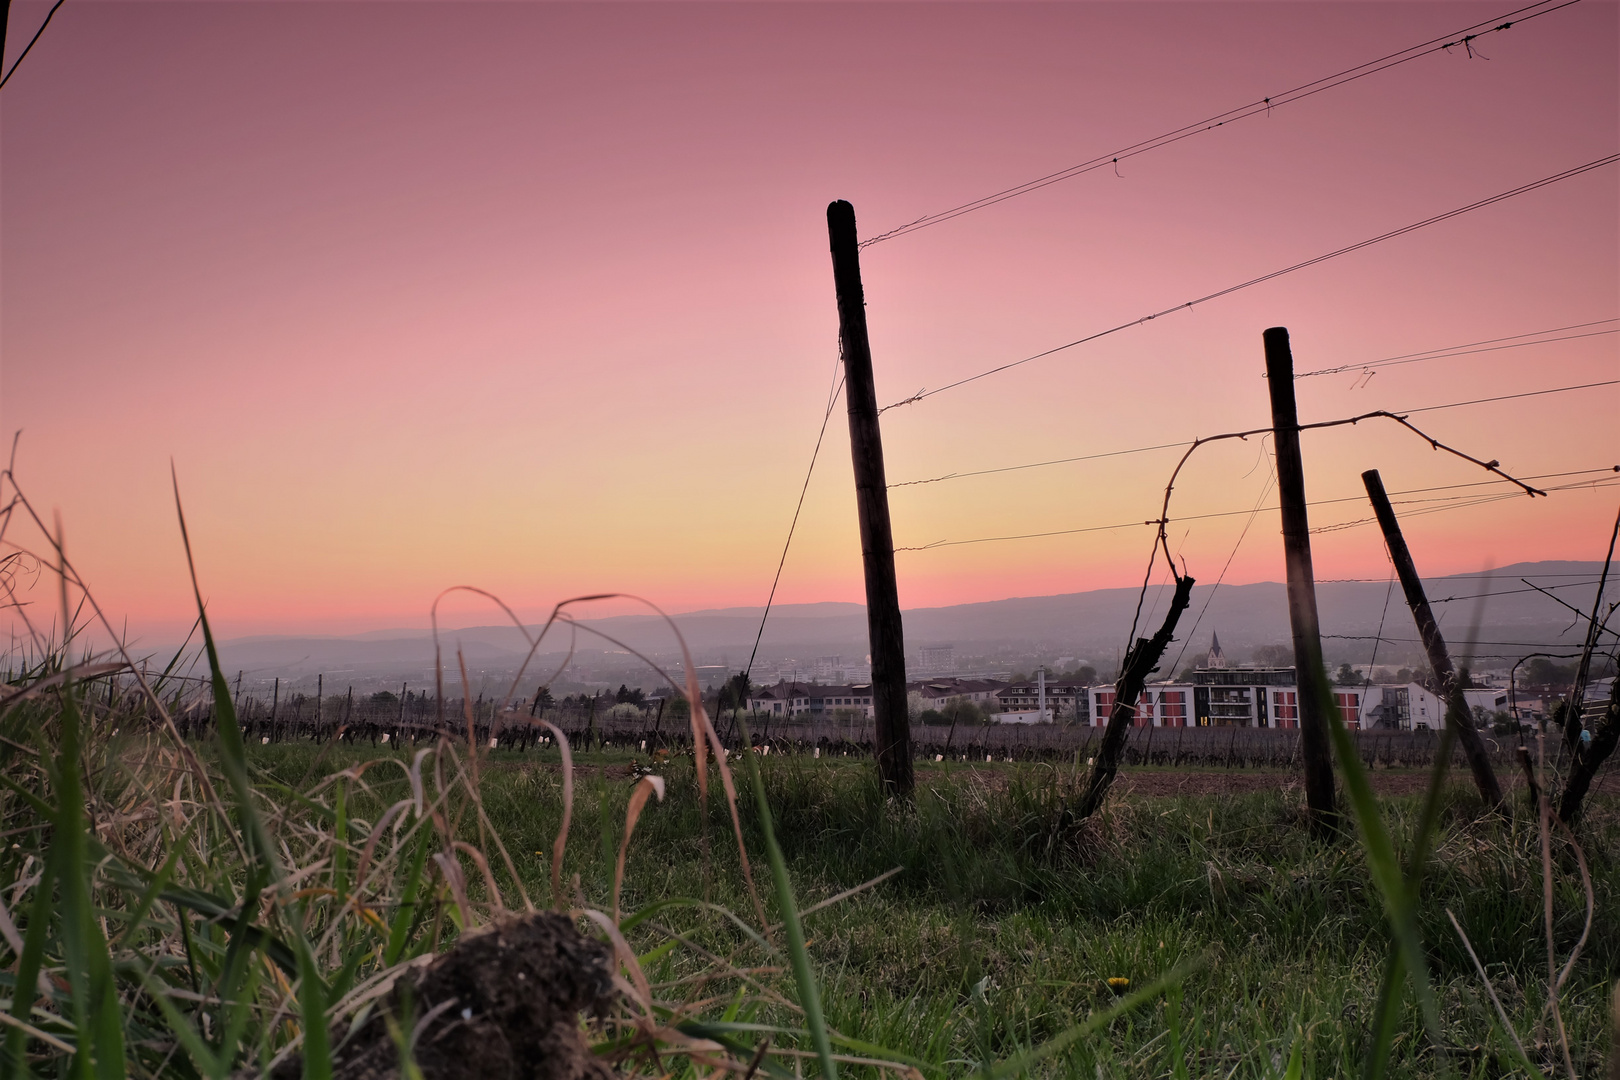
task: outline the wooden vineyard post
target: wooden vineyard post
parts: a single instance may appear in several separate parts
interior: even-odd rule
[[[860,270],[855,216],[852,204],[841,200],[829,204],[827,215],[840,326],[840,339],[865,580],[875,726],[875,751],[880,781],[886,794],[909,797],[914,781],[906,694],[903,638],[879,419]]]
[[[1503,794],[1479,734],[1475,727],[1450,658],[1399,525],[1377,470],[1368,470],[1361,475],[1428,657],[1446,703],[1446,723],[1462,746],[1481,797],[1491,807],[1501,806]]]
[[[1326,709],[1332,700],[1323,664],[1301,456],[1291,350],[1287,328],[1273,327],[1263,333],[1286,564],[1287,595],[1295,659],[1301,751],[1305,791],[1312,831],[1319,836],[1335,832],[1338,826]]]

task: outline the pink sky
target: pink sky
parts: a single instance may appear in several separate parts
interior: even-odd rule
[[[420,625],[442,586],[477,583],[533,616],[564,595],[612,589],[642,593],[673,609],[761,603],[769,587],[836,363],[836,324],[823,211],[832,198],[850,199],[865,236],[1506,11],[1510,4],[695,5],[107,3],[71,0],[0,96],[0,431],[23,430],[17,476],[35,503],[63,512],[71,552],[106,606],[148,639],[168,637],[191,616],[167,470],[177,464],[210,609],[221,635]],[[1481,58],[1433,56],[1236,125],[867,250],[864,265],[879,399],[892,401],[1605,155],[1620,146],[1620,7],[1588,0],[1480,42]],[[1142,446],[1267,423],[1261,330],[1288,325],[1303,370],[1620,316],[1620,171],[1613,166],[884,415],[891,481]],[[1104,525],[1153,517],[1174,454],[1159,452],[896,490],[892,503],[898,545]],[[1139,579],[1150,531],[1138,528],[899,554],[902,604],[930,605],[1124,585]],[[1298,382],[1305,421],[1620,378],[1613,335],[1383,370],[1360,390],[1352,373]],[[1410,519],[1407,535],[1427,574],[1544,558],[1600,558],[1617,502],[1613,489],[1565,491]],[[1431,434],[1527,476],[1620,463],[1617,387],[1414,416]],[[843,407],[838,406],[811,486],[778,601],[857,600],[863,596]],[[1488,479],[1391,427],[1359,426],[1305,437],[1310,497],[1359,497],[1361,469],[1379,467],[1391,491]],[[1252,508],[1270,474],[1255,442],[1202,450],[1178,486],[1176,513]],[[1361,526],[1316,537],[1318,577],[1385,576],[1377,530]],[[1200,581],[1220,574],[1246,518],[1179,524],[1171,539]],[[1281,579],[1276,513],[1251,528],[1225,580]],[[13,4],[8,64],[47,8]],[[1313,510],[1316,526],[1369,516],[1354,500]]]

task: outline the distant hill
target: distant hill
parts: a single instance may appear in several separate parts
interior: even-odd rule
[[[1125,642],[1140,590],[1123,588],[906,610],[903,615],[908,650],[931,644],[953,644],[958,657],[1072,655],[1108,667]],[[1448,637],[1461,645],[1477,622],[1476,640],[1504,643],[1479,647],[1478,654],[1523,654],[1531,644],[1569,644],[1580,640],[1571,611],[1521,582],[1523,578],[1589,611],[1600,562],[1549,561],[1517,564],[1492,571],[1428,579],[1426,588]],[[339,637],[298,636],[241,638],[221,643],[224,666],[293,679],[319,671],[358,679],[429,671],[434,647],[425,630],[394,630]],[[1365,661],[1382,624],[1380,659],[1398,663],[1420,651],[1398,583],[1323,581],[1317,586],[1325,650],[1331,660]],[[1197,587],[1179,633],[1189,654],[1207,649],[1211,632],[1218,632],[1229,655],[1243,660],[1258,646],[1289,641],[1285,587],[1278,582]],[[864,605],[848,603],[779,605],[772,612],[759,647],[762,661],[838,654],[857,661],[867,652]],[[683,613],[673,617],[697,662],[742,667],[759,628],[760,608],[726,608]],[[515,667],[528,647],[511,626],[472,626],[441,633],[450,666],[459,647],[470,668],[488,672]],[[678,657],[678,648],[666,625],[654,616],[628,615],[585,622],[626,646],[667,662]],[[581,655],[613,657],[622,647],[579,633]],[[1156,628],[1169,593],[1154,588],[1149,595],[1142,625]],[[565,628],[542,650],[553,658],[569,646]]]

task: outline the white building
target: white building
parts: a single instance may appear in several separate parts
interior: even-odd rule
[[[1091,717],[1087,684],[1065,680],[1046,680],[1044,684],[1044,697],[1045,719],[1057,722],[1085,722]],[[1000,722],[1039,722],[1042,704],[1040,680],[1011,683],[994,694],[1002,711]]]
[[[777,717],[803,717],[820,718],[843,712],[870,719],[875,715],[870,684],[821,684],[782,681],[775,685],[756,689],[748,698],[747,706],[750,711]]]
[[[1507,688],[1477,688],[1464,690],[1464,696],[1471,711],[1475,709],[1483,709],[1487,716],[1496,712],[1506,712],[1509,708],[1509,694]]]
[[[1404,685],[1374,685],[1366,689],[1363,705],[1366,727],[1411,730],[1422,728],[1437,731],[1443,729],[1446,709],[1444,701],[1417,682]]]

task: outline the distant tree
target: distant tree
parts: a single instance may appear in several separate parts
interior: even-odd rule
[[[926,725],[938,725],[948,723],[949,721],[947,716],[936,709],[932,708],[927,708],[922,711],[918,718],[920,722]]]
[[[722,711],[728,709],[745,709],[754,687],[747,672],[737,672],[721,688],[718,695],[717,709]]]
[[[645,702],[645,692],[639,688],[632,690],[622,683],[615,695],[615,704],[629,704],[639,706]]]
[[[1265,645],[1255,649],[1253,653],[1253,661],[1258,665],[1266,667],[1286,667],[1294,663],[1294,654],[1292,646],[1278,645]]]
[[[689,703],[684,695],[676,694],[671,697],[666,711],[670,717],[677,720],[690,718],[690,707]]]
[[[371,694],[369,700],[372,705],[382,705],[395,704],[399,701],[398,696],[389,691],[384,690]]]
[[[1197,669],[1197,664],[1188,664],[1177,676],[1176,681],[1184,683],[1189,683],[1193,682]]]
[[[548,686],[541,686],[537,691],[534,704],[538,710],[542,711],[554,707],[556,703]]]
[[[1522,667],[1523,681],[1526,685],[1539,686],[1566,686],[1573,683],[1575,675],[1575,665],[1558,665],[1545,658],[1534,658]]]
[[[1332,679],[1335,683],[1342,686],[1352,686],[1361,685],[1365,680],[1347,663],[1341,663],[1339,670]]]

